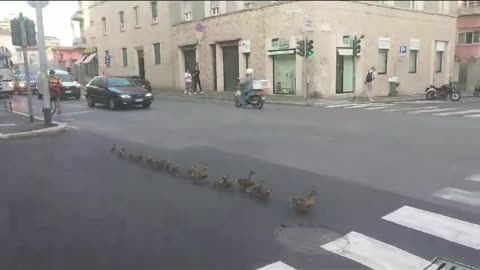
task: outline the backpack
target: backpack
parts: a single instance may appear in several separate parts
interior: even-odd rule
[[[369,71],[367,74],[366,78],[366,82],[370,83],[371,82],[373,81],[373,72]]]

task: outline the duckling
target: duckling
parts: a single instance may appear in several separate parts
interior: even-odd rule
[[[315,191],[311,191],[305,198],[289,198],[297,209],[298,210],[303,210],[305,211],[312,208],[315,204],[315,197],[313,197],[317,194]]]
[[[189,175],[189,176],[193,178],[204,179],[208,177],[208,167],[204,167],[200,169],[195,169],[197,168],[193,167],[192,168],[187,170],[187,172]]]
[[[160,170],[166,169],[165,168],[165,164],[168,162],[165,160],[160,160],[162,161],[156,160],[155,163],[155,168],[159,169]]]
[[[146,165],[151,167],[152,166],[154,165],[153,159],[151,158],[147,158],[146,161]]]
[[[250,192],[252,187],[256,186],[255,185],[255,182],[253,181],[253,177],[255,174],[256,173],[252,170],[251,170],[247,178],[242,178],[234,180],[240,185],[240,187],[245,191]]]
[[[228,174],[225,176],[220,176],[216,182],[213,184],[217,187],[224,187],[229,188],[227,187],[232,187],[235,182],[235,180],[230,178]]]
[[[112,149],[111,147],[111,152],[114,153],[117,151],[116,148],[116,144],[113,144]]]
[[[263,184],[263,181],[262,184],[258,185],[253,188],[253,190],[258,199],[260,199],[265,200],[269,198],[271,193],[271,190],[266,188]]]

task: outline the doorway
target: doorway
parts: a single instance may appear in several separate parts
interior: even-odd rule
[[[239,71],[239,57],[238,46],[226,46],[222,48],[223,50],[223,63],[224,85],[224,91],[235,91],[238,83]]]
[[[184,61],[185,71],[188,69],[190,72],[191,73],[195,70],[196,58],[195,48],[191,48],[193,49],[184,49],[183,51],[184,57]]]
[[[141,50],[137,50],[138,63],[139,69],[139,76],[143,78],[145,78],[145,66],[144,57],[144,53],[143,49],[139,49]]]
[[[337,49],[336,66],[336,93],[339,94],[345,93],[349,93],[353,92],[353,55],[343,55]]]
[[[293,54],[273,55],[273,76],[274,86],[273,93],[278,94],[295,95],[296,75],[296,55],[292,53]]]
[[[211,46],[210,44],[212,51],[212,57],[213,67],[213,71],[214,81],[213,79],[214,87],[214,91],[218,91],[217,86],[217,73],[216,56],[216,44],[212,44]]]

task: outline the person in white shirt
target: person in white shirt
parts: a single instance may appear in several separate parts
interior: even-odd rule
[[[190,96],[191,94],[192,80],[192,76],[189,70],[190,69],[187,69],[184,76],[185,82],[185,87],[184,94],[187,95],[187,92]]]
[[[374,91],[374,83],[376,75],[375,70],[375,66],[372,66],[370,70],[368,72],[364,83],[365,85],[365,87],[360,91],[359,95],[354,97],[354,102],[358,96],[363,96],[364,92],[366,92],[366,97],[367,95],[369,102],[373,101]]]

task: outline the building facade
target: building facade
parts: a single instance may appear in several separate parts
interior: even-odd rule
[[[83,10],[85,43],[96,47],[99,55],[99,73],[120,75],[146,75],[154,87],[183,88],[183,75],[186,69],[193,69],[197,63],[201,72],[202,85],[205,89],[219,91],[232,91],[247,67],[254,68],[256,79],[265,79],[271,82],[269,92],[273,94],[306,96],[306,87],[301,83],[304,70],[304,58],[296,55],[296,43],[304,37],[306,19],[313,23],[313,30],[307,33],[309,39],[314,41],[314,53],[307,61],[309,95],[324,97],[347,94],[362,87],[366,72],[372,65],[377,67],[376,95],[388,94],[388,80],[396,76],[400,83],[399,92],[405,94],[421,93],[429,83],[442,84],[453,74],[456,31],[456,21],[457,3],[453,1],[177,1],[139,2],[89,1],[93,4],[87,10],[92,19],[88,21]],[[363,34],[361,53],[354,60],[350,46],[352,38]],[[108,51],[109,66],[104,60]],[[154,4],[157,8],[157,14],[151,10]]]

